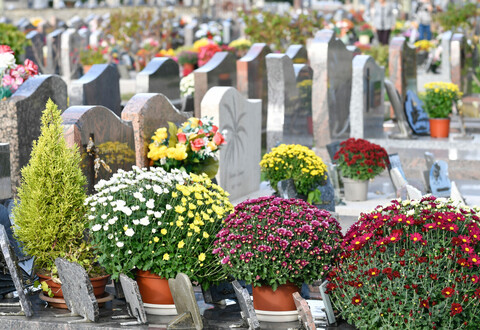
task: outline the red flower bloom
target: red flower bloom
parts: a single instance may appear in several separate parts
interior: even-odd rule
[[[380,271],[378,268],[371,268],[368,272],[369,275],[373,277],[373,276],[377,276],[380,275],[381,272]]]
[[[455,292],[455,290],[454,289],[450,287],[448,287],[444,288],[441,292],[443,296],[446,298],[452,297]]]
[[[356,294],[352,299],[352,301],[351,301],[353,305],[358,305],[360,304],[362,300],[360,296],[358,295],[360,294]]]
[[[451,308],[450,316],[453,316],[462,312],[463,310],[462,306],[460,304],[456,303],[452,303]]]
[[[10,46],[6,45],[0,45],[0,53],[7,53],[14,54],[14,53]]]
[[[414,233],[410,235],[410,239],[415,243],[421,241],[423,237],[422,236],[422,235],[418,233]]]
[[[430,308],[429,301],[425,299],[423,301],[422,299],[420,303],[421,305],[421,306],[428,309]]]

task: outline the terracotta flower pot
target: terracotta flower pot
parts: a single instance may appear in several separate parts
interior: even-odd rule
[[[253,300],[253,304],[257,314],[257,316],[260,321],[276,322],[286,322],[298,320],[298,315],[292,294],[300,291],[299,287],[291,283],[287,283],[278,287],[276,291],[273,291],[271,287],[263,284],[261,287],[257,287],[253,286],[252,290]]]
[[[449,134],[450,122],[450,118],[431,118],[429,119],[430,125],[430,133],[431,137],[438,138],[448,138]]]
[[[136,279],[143,302],[147,313],[157,315],[175,315],[177,314],[174,303],[173,297],[168,284],[168,280],[148,271],[137,270]]]

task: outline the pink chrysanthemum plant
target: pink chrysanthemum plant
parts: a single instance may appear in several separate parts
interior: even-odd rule
[[[398,327],[413,329],[477,329],[480,322],[480,225],[477,210],[461,205],[456,205],[453,201],[429,196],[417,201],[394,201],[386,207],[377,207],[373,212],[362,214],[358,221],[348,231],[342,244],[342,250],[339,266],[328,273],[330,280],[328,287],[334,306],[348,322],[360,329],[387,329]]]
[[[248,200],[236,206],[234,212],[227,217],[223,228],[218,232],[213,253],[217,255],[227,274],[251,284],[255,286],[270,285],[274,291],[280,285],[290,282],[299,286],[303,283],[311,283],[324,277],[331,266],[342,240],[341,228],[338,222],[327,211],[319,209],[299,199],[284,199],[272,196]]]

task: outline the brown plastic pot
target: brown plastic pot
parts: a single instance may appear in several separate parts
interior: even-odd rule
[[[450,118],[431,118],[429,119],[430,125],[430,133],[431,137],[438,138],[448,138],[449,134],[450,124]]]
[[[260,287],[253,286],[252,289],[254,309],[258,310],[269,311],[289,311],[296,310],[295,303],[293,299],[292,294],[296,292],[300,292],[299,287],[292,283],[287,283],[278,287],[276,291],[272,291],[272,287],[265,285],[263,285]]]
[[[168,280],[159,276],[148,271],[137,270],[136,279],[143,302],[149,304],[155,304],[170,305],[175,304],[168,284]]]

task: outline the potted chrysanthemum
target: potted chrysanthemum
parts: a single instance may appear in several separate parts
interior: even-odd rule
[[[348,322],[360,329],[390,329],[399,327],[413,329],[476,329],[480,323],[480,275],[480,230],[478,210],[455,204],[452,200],[438,199],[432,196],[427,196],[420,200],[410,201],[393,200],[390,205],[380,206],[371,212],[362,214],[360,218],[348,231],[343,242],[339,265],[329,273],[330,282],[327,287],[335,307]]]
[[[109,181],[101,181],[95,186],[97,193],[87,199],[89,210],[90,227],[94,243],[100,252],[99,261],[115,280],[121,272],[133,276],[135,272],[141,295],[149,313],[175,313],[172,296],[168,288],[168,279],[175,277],[178,272],[186,273],[191,280],[205,287],[218,280],[220,267],[212,254],[212,244],[216,234],[222,226],[222,219],[234,209],[227,198],[228,194],[211,182],[205,174],[197,175],[174,169],[170,173],[159,167],[148,170],[135,167],[130,171],[120,171],[114,174]]]
[[[338,223],[327,211],[319,209],[299,199],[285,199],[271,196],[246,201],[237,205],[234,212],[226,218],[223,227],[216,236],[214,253],[224,268],[225,272],[235,278],[253,284],[253,302],[259,319],[275,322],[284,322],[298,319],[292,293],[298,291],[302,283],[310,283],[323,278],[331,265],[342,239],[341,229]]]

